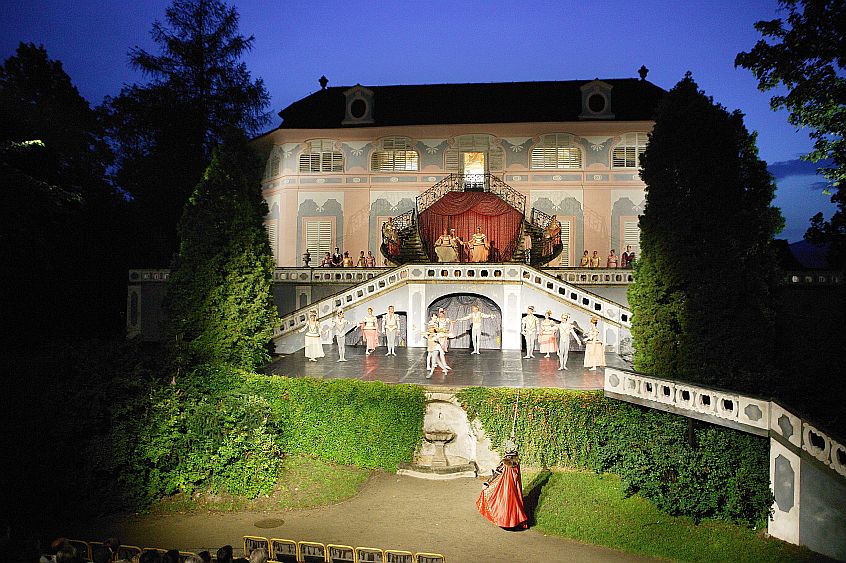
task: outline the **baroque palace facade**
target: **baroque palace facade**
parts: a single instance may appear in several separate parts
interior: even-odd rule
[[[666,91],[646,80],[646,69],[641,69],[641,78],[577,81],[383,86],[328,87],[325,77],[320,78],[321,89],[281,110],[282,125],[252,141],[267,156],[262,189],[270,211],[265,222],[278,267],[302,265],[307,250],[313,267],[337,246],[355,259],[361,250],[374,252],[378,265],[387,265],[380,251],[382,225],[389,219],[416,208],[415,198],[451,174],[495,176],[526,196],[526,214],[533,208],[557,217],[561,224],[562,252],[552,265],[576,266],[583,251],[597,251],[603,261],[612,247],[620,254],[627,244],[638,250],[638,216],[645,206],[644,185],[638,174],[639,159],[653,124],[654,109]]]

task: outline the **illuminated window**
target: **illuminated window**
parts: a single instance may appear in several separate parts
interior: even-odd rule
[[[400,172],[405,171],[417,171],[419,168],[419,157],[417,152],[412,149],[412,145],[410,139],[401,137],[389,137],[381,140],[378,144],[378,149],[371,154],[371,170],[385,172],[396,171]]]
[[[636,133],[628,133],[623,136],[621,142],[612,150],[612,168],[638,168],[640,165],[640,158],[645,149],[647,141],[647,134],[642,132]]]
[[[542,135],[540,141],[531,151],[531,169],[582,169],[582,148],[575,146],[572,134],[558,134]]]
[[[483,153],[486,170],[492,172],[501,172],[505,166],[505,156],[504,151],[497,143],[495,137],[485,134],[473,134],[456,137],[453,147],[444,151],[444,170],[457,172],[462,171],[464,160],[463,153]]]
[[[299,172],[343,172],[344,168],[343,154],[335,149],[335,141],[326,139],[317,139],[309,142],[307,147],[303,154],[299,156]]]

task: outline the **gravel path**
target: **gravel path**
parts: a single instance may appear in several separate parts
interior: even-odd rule
[[[511,532],[496,527],[479,515],[474,504],[481,487],[480,480],[462,479],[446,481],[430,481],[384,473],[375,473],[356,496],[336,505],[294,511],[182,514],[163,516],[134,516],[79,523],[70,526],[66,533],[85,539],[99,539],[115,533],[124,542],[145,547],[181,548],[197,552],[204,549],[215,550],[221,545],[232,544],[239,553],[243,544],[242,535],[251,535],[339,544],[442,553],[450,563],[464,562],[535,561],[599,562],[644,561],[648,559],[608,549],[544,535],[534,530]],[[256,527],[256,523],[272,518],[285,520],[280,526],[271,529]]]

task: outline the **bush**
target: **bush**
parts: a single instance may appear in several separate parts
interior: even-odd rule
[[[271,492],[279,477],[280,464],[284,454],[307,454],[332,462],[370,468],[395,469],[399,462],[409,461],[421,440],[425,398],[422,388],[408,385],[390,385],[352,380],[325,381],[309,379],[269,377],[227,368],[202,367],[182,379],[178,385],[163,385],[153,390],[143,417],[123,421],[114,434],[114,442],[124,446],[117,448],[120,470],[137,503],[143,505],[159,497],[176,493],[190,494],[201,488],[254,498]]]
[[[605,398],[602,393],[553,389],[521,389],[517,423],[517,441],[524,464],[545,467],[560,466],[614,472],[622,478],[627,494],[639,493],[669,514],[685,515],[698,519],[712,517],[752,525],[759,524],[768,514],[773,500],[769,487],[769,451],[766,439],[737,431],[694,421],[685,417],[638,407]],[[478,417],[495,445],[509,436],[517,389],[470,388],[459,392],[459,398],[471,418]]]

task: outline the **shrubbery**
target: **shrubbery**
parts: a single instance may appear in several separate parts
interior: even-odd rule
[[[601,392],[572,391],[555,389],[523,389],[520,393],[520,404],[517,421],[517,440],[524,463],[543,467],[564,466],[619,474],[629,494],[639,493],[669,514],[690,516],[696,519],[712,517],[753,525],[761,523],[769,512],[772,502],[769,486],[769,452],[766,439],[733,430],[693,421],[684,417],[634,406],[605,398]],[[459,392],[459,398],[471,417],[479,417],[493,444],[500,444],[510,433],[513,408],[518,393],[515,389],[471,388]],[[688,432],[693,422],[692,437]]]
[[[127,489],[133,491],[136,504],[143,505],[160,496],[206,489],[251,497],[271,492],[278,479],[280,463],[284,454],[308,454],[333,462],[371,468],[395,469],[400,461],[409,461],[421,440],[425,398],[421,387],[349,380],[324,380],[270,377],[224,368],[201,367],[176,385],[159,386],[152,391],[147,408],[140,419],[123,420],[113,436],[123,446],[115,449],[119,470]]]

